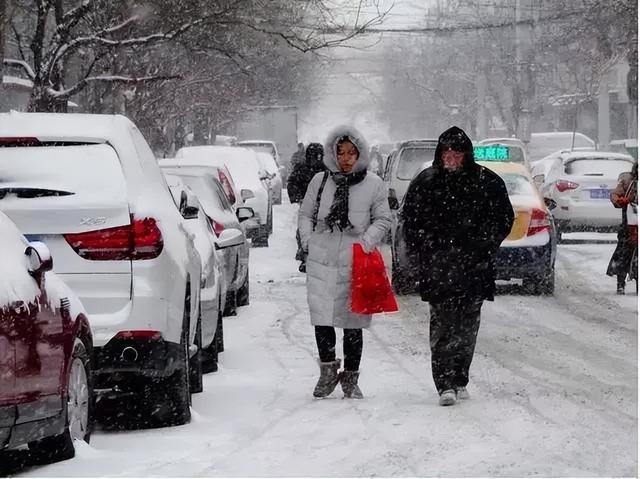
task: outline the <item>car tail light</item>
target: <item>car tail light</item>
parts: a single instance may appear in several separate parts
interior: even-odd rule
[[[577,189],[580,185],[574,182],[569,181],[565,180],[557,180],[555,184],[556,188],[561,192],[565,192],[564,191]]]
[[[230,181],[226,174],[222,171],[219,171],[219,180],[231,204],[236,204],[236,199],[234,191]]]
[[[223,224],[218,222],[211,218],[209,218],[212,227],[216,235],[219,236],[224,231],[225,227]]]
[[[35,137],[0,137],[0,147],[21,147],[38,146],[42,143]]]
[[[151,218],[136,220],[132,218],[131,224],[118,227],[80,233],[63,235],[66,240],[75,252],[83,258],[90,260],[104,261],[109,260],[143,260],[157,258],[163,250],[163,240],[161,231],[158,227],[155,219]]]
[[[120,331],[116,334],[115,339],[134,340],[158,340],[162,339],[162,334],[160,331],[152,330],[127,330],[123,331]]]
[[[527,233],[527,236],[531,236],[544,231],[551,231],[551,222],[548,214],[544,210],[538,209],[532,209],[531,216]]]
[[[255,196],[252,190],[246,189],[242,189],[241,192],[241,197],[243,201],[245,201],[251,198],[254,198]]]

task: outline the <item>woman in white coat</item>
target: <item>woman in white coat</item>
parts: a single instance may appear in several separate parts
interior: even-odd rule
[[[369,148],[362,136],[355,129],[348,127],[339,127],[331,133],[325,146],[324,162],[329,172],[316,174],[310,183],[299,212],[299,227],[302,249],[306,254],[307,292],[311,323],[314,327],[319,356],[320,376],[313,393],[314,397],[325,397],[332,393],[340,381],[345,398],[362,398],[362,393],[358,385],[359,369],[363,345],[362,329],[370,326],[371,315],[355,314],[350,311],[351,276],[352,264],[352,244],[360,243],[366,253],[371,252],[382,242],[391,225],[391,215],[388,203],[387,191],[380,177],[367,171],[369,160]],[[341,362],[336,356],[336,327],[344,330],[343,338],[344,370],[339,372]]]

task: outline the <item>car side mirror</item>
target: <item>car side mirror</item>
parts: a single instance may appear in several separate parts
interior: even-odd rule
[[[222,231],[220,235],[215,241],[216,249],[223,249],[236,246],[239,246],[243,244],[245,240],[245,235],[238,229],[234,228],[230,228]]]
[[[186,201],[181,202],[181,213],[184,219],[197,219],[199,214],[200,209],[198,203],[197,198],[192,193],[186,195]]]
[[[25,251],[25,255],[27,256],[28,264],[28,270],[35,279],[39,281],[43,274],[53,269],[53,260],[49,249],[46,244],[39,242],[30,242]]]
[[[252,208],[248,207],[238,207],[237,212],[236,210],[236,215],[239,221],[242,222],[252,218],[255,216],[254,210]]]
[[[556,201],[550,198],[545,197],[544,200],[544,202],[548,209],[551,210],[555,209],[557,206],[557,205]]]
[[[392,210],[398,210],[399,208],[399,202],[395,191],[392,187],[391,189],[390,187],[388,196],[389,208]]]

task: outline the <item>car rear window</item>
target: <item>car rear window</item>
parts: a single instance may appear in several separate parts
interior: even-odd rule
[[[500,175],[504,182],[508,192],[509,196],[529,196],[535,194],[535,189],[528,178],[526,176],[518,174],[502,174]]]
[[[570,175],[593,176],[600,176],[616,178],[622,173],[630,171],[632,166],[632,162],[622,159],[600,158],[579,158],[568,161],[565,165],[565,173]]]
[[[425,163],[433,162],[435,152],[435,148],[424,148],[410,147],[401,149],[398,160],[397,178],[403,180],[411,180],[417,171],[422,168]]]
[[[92,144],[90,145],[76,145],[0,148],[0,199],[14,196],[24,199],[35,199],[45,197],[54,197],[69,198],[73,201],[100,202],[115,200],[121,201],[127,198],[125,179],[117,153],[109,144]]]

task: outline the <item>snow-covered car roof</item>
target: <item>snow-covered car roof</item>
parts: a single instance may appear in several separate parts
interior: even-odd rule
[[[0,137],[35,137],[41,141],[63,140],[68,142],[79,141],[87,143],[118,143],[120,138],[127,133],[127,129],[136,127],[129,119],[121,115],[113,115],[54,113],[25,113],[12,111],[8,113],[0,113]]]
[[[257,187],[261,185],[259,175],[261,167],[257,158],[256,152],[250,149],[236,146],[196,146],[182,148],[176,152],[176,156],[175,161],[181,164],[204,167],[209,166],[216,166],[221,167],[226,166],[235,184],[240,188],[247,186],[253,187]],[[163,162],[160,166],[164,166]]]
[[[575,151],[576,150],[562,154],[563,161],[565,162],[579,158],[610,159],[622,159],[630,161],[634,161],[632,157],[628,155],[621,153],[602,151],[595,150]]]

